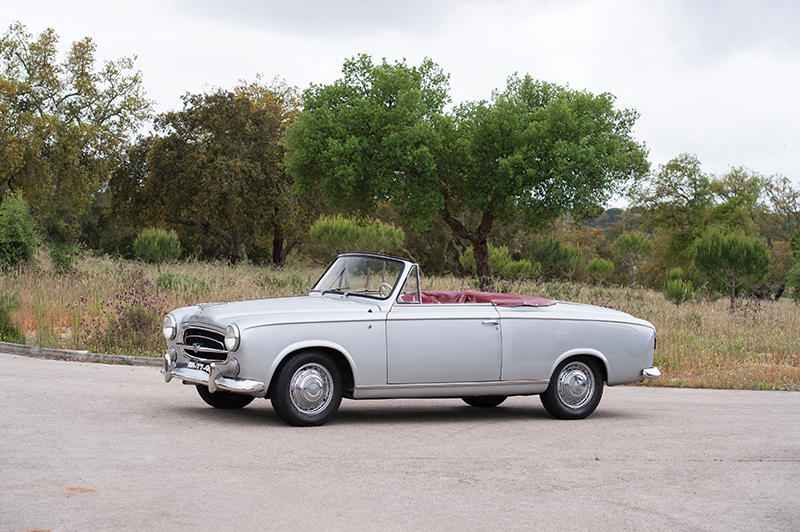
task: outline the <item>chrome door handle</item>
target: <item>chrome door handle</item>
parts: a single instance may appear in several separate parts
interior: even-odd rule
[[[481,323],[484,325],[492,325],[496,326],[500,324],[499,320],[486,320]]]

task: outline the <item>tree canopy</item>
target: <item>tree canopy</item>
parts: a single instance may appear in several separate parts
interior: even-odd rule
[[[293,92],[283,84],[264,86],[257,83],[237,87],[233,91],[218,90],[209,94],[185,94],[183,110],[161,114],[156,121],[157,136],[143,139],[129,151],[126,159],[115,174],[111,185],[116,205],[136,223],[144,222],[143,218],[162,222],[185,234],[180,240],[191,243],[195,236],[204,243],[215,242],[227,249],[230,262],[234,264],[245,255],[246,246],[259,239],[271,248],[271,260],[280,265],[312,219],[307,203],[292,196],[290,179],[283,170],[283,136],[285,127],[293,118],[297,103]]]
[[[607,93],[597,95],[517,75],[511,76],[504,91],[495,91],[489,101],[466,102],[447,112],[444,107],[449,100],[446,74],[428,58],[417,68],[403,62],[377,63],[363,55],[344,63],[343,77],[329,85],[314,85],[304,93],[304,111],[287,132],[287,166],[302,193],[317,191],[346,211],[370,211],[378,201],[388,201],[398,206],[412,227],[425,228],[433,217],[440,216],[455,236],[473,244],[478,275],[484,288],[489,286],[488,237],[495,222],[521,217],[529,227],[545,224],[563,213],[587,216],[631,179],[644,176],[648,168],[644,146],[632,139],[631,130],[638,116],[635,111],[615,109],[613,96]]]
[[[110,172],[124,151],[128,139],[149,114],[150,104],[144,96],[141,73],[134,70],[134,58],[122,58],[96,65],[96,45],[90,37],[73,42],[64,60],[57,58],[58,38],[53,29],[47,29],[34,39],[22,24],[14,23],[0,39],[0,189],[0,202],[8,189],[22,190],[35,216],[50,237],[59,240],[69,239],[76,231],[78,217],[88,209],[95,193],[107,184]]]

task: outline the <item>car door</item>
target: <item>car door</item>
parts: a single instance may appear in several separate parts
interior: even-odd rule
[[[484,303],[428,304],[396,302],[392,307],[387,317],[387,379],[390,384],[472,382],[500,380],[502,351],[500,319],[499,314],[493,305]]]

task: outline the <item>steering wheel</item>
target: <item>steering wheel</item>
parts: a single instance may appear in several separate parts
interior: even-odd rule
[[[387,297],[391,292],[393,287],[387,283],[383,282],[382,282],[379,287],[378,291],[381,297]]]

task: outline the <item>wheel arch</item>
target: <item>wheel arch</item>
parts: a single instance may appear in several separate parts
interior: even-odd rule
[[[354,384],[354,364],[351,356],[345,348],[338,344],[333,342],[321,340],[313,340],[309,341],[298,342],[285,347],[276,357],[270,369],[269,384],[267,387],[267,399],[271,396],[271,390],[283,366],[293,357],[305,352],[314,351],[322,352],[330,354],[333,358],[342,376],[344,391],[346,397],[351,397]]]
[[[551,380],[557,367],[563,362],[568,359],[577,358],[586,358],[595,359],[600,362],[599,366],[602,374],[603,382],[608,382],[608,371],[609,371],[607,358],[598,350],[589,348],[576,348],[561,354],[551,366],[549,379],[550,377]]]

